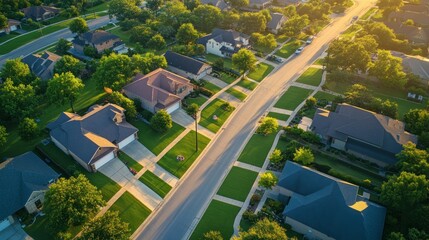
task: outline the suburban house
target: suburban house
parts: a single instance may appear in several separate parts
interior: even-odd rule
[[[63,112],[55,121],[48,124],[47,127],[50,131],[51,139],[55,145],[67,154],[72,156],[79,164],[89,171],[96,171],[105,164],[116,157],[118,149],[122,149],[128,144],[137,138],[138,129],[133,126],[126,121],[123,108],[117,105],[109,103],[103,106],[97,105],[92,106],[85,115],[82,116],[72,113]]]
[[[408,20],[409,19],[413,21],[416,25],[423,27],[428,27],[429,25],[429,14],[426,12],[418,12],[404,11],[400,11],[398,12],[393,12],[389,14],[388,19],[389,21],[404,22]]]
[[[32,152],[28,152],[19,156],[12,158],[0,163],[0,232],[15,222],[12,215],[20,209],[25,208],[28,213],[33,213],[38,211],[42,205],[45,193],[49,185],[58,179],[59,175],[42,160],[37,155]]]
[[[395,155],[402,150],[402,145],[408,142],[416,143],[418,138],[414,135],[409,133],[404,130],[405,124],[398,120],[357,107],[347,104],[339,104],[334,112],[319,108],[316,112],[311,125],[310,130],[319,135],[326,144],[334,148],[347,152],[375,163],[383,167],[389,165],[396,163]]]
[[[249,0],[249,4],[248,7],[250,8],[259,9],[263,9],[267,8],[272,4],[272,0]]]
[[[201,0],[201,4],[213,5],[214,6],[218,8],[222,11],[230,9],[229,8],[228,2],[227,4],[225,1],[226,0]]]
[[[60,13],[60,9],[54,7],[46,6],[31,6],[20,10],[23,12],[26,19],[31,19],[35,21],[42,21],[47,20],[54,17]]]
[[[283,198],[287,203],[283,213],[284,218],[286,223],[290,225],[294,231],[304,234],[308,239],[337,240],[379,240],[382,238],[386,209],[383,207],[369,201],[366,193],[362,196],[358,195],[359,186],[357,186],[287,160],[278,182],[279,198]]]
[[[402,37],[408,40],[410,43],[415,44],[428,44],[429,42],[429,27],[424,28],[415,26],[406,25],[401,22],[391,21],[393,22],[388,22],[387,21],[386,26],[392,29],[397,35]]]
[[[283,14],[279,13],[271,13],[271,17],[272,19],[267,24],[267,30],[275,34],[277,34],[279,30],[280,30],[284,23],[287,19]]]
[[[212,67],[208,64],[202,62],[187,56],[176,53],[171,51],[167,51],[164,55],[168,64],[168,68],[173,72],[185,77],[196,80],[199,80],[203,78],[208,74],[212,73]]]
[[[230,57],[240,49],[243,48],[249,48],[250,46],[249,44],[250,36],[233,30],[226,30],[215,28],[212,33],[201,38],[196,43],[201,44],[206,47],[206,52],[222,57]]]
[[[22,63],[23,62],[28,65],[30,69],[35,75],[39,77],[43,80],[47,80],[52,78],[53,76],[53,72],[56,62],[62,57],[60,56],[48,51],[47,51],[42,54],[43,55],[36,54],[32,54],[28,55],[22,59]]]
[[[123,92],[129,97],[133,99],[135,98],[140,100],[143,108],[153,113],[164,108],[169,114],[180,108],[182,100],[193,90],[193,86],[188,79],[170,72],[161,68],[159,68],[145,75],[141,74],[137,74],[134,78],[132,82],[127,85],[123,88]]]
[[[84,47],[88,46],[96,48],[98,53],[101,53],[106,50],[111,50],[116,51],[124,47],[124,44],[119,37],[103,30],[96,30],[77,35],[72,41],[74,50],[80,54],[84,54]]]
[[[1,29],[0,30],[0,36],[2,35],[9,34],[14,31],[21,28],[21,22],[17,20],[12,19],[8,19],[8,24],[5,28]]]

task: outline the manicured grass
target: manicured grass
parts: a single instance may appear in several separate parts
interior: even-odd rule
[[[283,34],[284,35],[276,35],[275,38],[276,36],[276,40],[278,43],[282,43],[285,42],[288,38],[289,40],[289,37]]]
[[[378,12],[378,8],[377,7],[373,7],[367,11],[360,19],[363,20],[367,20],[370,16],[372,14],[376,12],[377,10]]]
[[[325,59],[323,58],[319,58],[312,64],[317,65],[324,65],[325,63]]]
[[[257,86],[258,84],[245,78],[242,79],[242,80],[237,83],[237,85],[250,90],[254,90]]]
[[[412,109],[424,109],[427,105],[425,104],[429,101],[423,101],[423,103],[419,103],[404,99],[400,98],[393,97],[387,96],[382,94],[374,93],[374,96],[377,97],[381,98],[383,100],[387,100],[395,102],[398,104],[398,119],[402,120],[405,114],[411,110]]]
[[[139,164],[139,163],[129,156],[124,152],[123,153],[122,151],[118,153],[118,158],[125,164],[129,167],[137,171],[138,172],[143,169],[143,166]]]
[[[204,232],[213,231],[219,231],[222,235],[224,239],[230,239],[233,233],[233,224],[236,216],[241,208],[231,205],[215,200],[213,200],[208,207],[205,212],[203,216],[195,229],[190,239],[193,240],[198,240],[203,239]]]
[[[9,33],[11,34],[4,35],[0,37],[0,43],[2,43],[6,41],[15,37],[19,36],[21,34],[14,32]]]
[[[39,240],[39,239],[48,240],[54,240],[58,239],[55,232],[51,229],[46,216],[39,216],[33,224],[29,225],[27,225],[24,229],[24,231],[34,239]],[[72,237],[78,234],[81,230],[83,225],[78,225],[80,226],[74,226],[67,229],[67,232],[71,233]]]
[[[108,211],[118,211],[120,219],[125,222],[129,223],[130,232],[129,235],[132,235],[133,233],[150,214],[151,210],[148,208],[131,194],[129,192],[125,192],[111,207]]]
[[[233,67],[232,60],[228,58],[224,58],[217,56],[213,54],[206,54],[205,56],[206,60],[212,64],[218,59],[223,59],[224,63],[224,67],[226,68],[233,69],[239,71]]]
[[[153,173],[149,171],[147,171],[138,179],[142,182],[163,198],[165,197],[172,188],[172,187],[165,182]]]
[[[124,31],[119,28],[121,27],[119,27],[109,30],[109,32],[118,36],[126,45],[126,46],[134,48],[138,45],[129,41],[130,35],[128,32],[129,31]]]
[[[238,161],[250,164],[258,167],[262,167],[276,136],[276,132],[266,136],[257,134],[254,134],[245,147],[238,159]]]
[[[318,91],[314,96],[317,100],[321,100],[324,99],[322,100],[333,101],[336,97],[336,96],[326,92],[320,91]]]
[[[319,86],[320,83],[322,79],[323,70],[322,69],[314,68],[310,67],[298,78],[296,82],[305,84],[313,86]]]
[[[219,91],[223,88],[221,88],[218,86],[210,82],[205,82],[207,83],[203,86],[207,89],[208,89],[214,93],[220,92]]]
[[[110,1],[107,1],[103,3],[89,8],[85,10],[85,14],[97,12],[99,12],[103,11],[108,10],[109,4],[108,6],[109,2]],[[91,1],[89,2],[95,2],[93,1],[95,0]]]
[[[286,59],[290,57],[296,50],[297,49],[302,45],[302,42],[298,40],[292,40],[287,43],[280,49],[275,53],[275,55]]]
[[[252,186],[255,181],[259,173],[238,167],[233,167],[225,179],[220,188],[217,194],[223,196],[240,201],[244,202],[246,199]]]
[[[279,120],[286,121],[290,116],[288,115],[275,112],[270,112],[266,115],[269,117],[275,118]]]
[[[237,78],[228,74],[224,72],[217,72],[220,76],[219,75],[219,79],[229,84],[233,83]]]
[[[225,92],[230,94],[236,98],[242,101],[244,101],[244,100],[247,96],[246,94],[240,91],[233,88],[230,88],[225,91]]]
[[[195,151],[195,132],[191,131],[183,138],[169,151],[157,163],[162,167],[171,173],[179,178],[182,177],[187,170],[197,158],[211,140],[203,135],[198,134],[198,151]],[[185,159],[182,161],[178,161],[177,158],[178,155],[182,155]]]
[[[252,79],[259,82],[263,80],[274,68],[273,66],[265,63],[261,63],[257,64],[254,70],[250,71],[248,75],[247,76]]]
[[[139,129],[138,136],[138,141],[139,141],[154,154],[157,155],[160,153],[175,139],[186,129],[173,121],[173,127],[165,133],[161,133],[156,131],[152,128],[146,123],[142,121],[138,120],[133,120],[129,122]]]
[[[78,171],[86,176],[92,184],[98,188],[102,193],[104,200],[108,201],[120,188],[120,186],[112,180],[106,176],[99,172],[94,172],[96,173],[89,172],[76,162],[71,156],[67,155],[61,150],[52,143],[50,143],[47,145],[40,144],[39,148],[43,150],[45,154],[47,154],[50,159],[66,171],[70,171],[72,169],[78,170]]]
[[[193,98],[190,97],[186,98],[186,101],[188,105],[189,105],[194,103],[198,105],[199,106],[200,106],[205,103],[208,99],[202,96],[197,96],[199,97]]]
[[[226,102],[220,99],[215,99],[208,105],[204,109],[201,113],[201,118],[199,124],[200,125],[206,128],[215,133],[221,128],[224,123],[228,118],[233,111],[225,111],[221,106],[226,103]],[[217,120],[214,120],[213,117],[215,115],[217,116]]]
[[[312,90],[291,86],[282,96],[275,105],[274,107],[283,109],[292,110],[293,110],[298,107],[299,103],[300,104],[311,94]]]

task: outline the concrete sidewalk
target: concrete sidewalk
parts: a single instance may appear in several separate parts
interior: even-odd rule
[[[224,88],[228,86],[229,85],[225,82],[217,78],[210,75],[206,75],[206,77],[204,77],[204,79],[213,84],[221,88]]]
[[[229,198],[219,195],[216,194],[213,198],[215,200],[216,200],[232,205],[242,208],[240,207],[243,207],[243,202]]]
[[[283,114],[288,115],[290,116],[293,112],[294,111],[278,108],[277,108],[274,107],[269,111],[272,112]]]
[[[251,90],[238,85],[234,85],[236,86],[233,86],[233,90],[234,89],[241,92],[246,93],[244,94],[248,95],[253,91]]]
[[[195,120],[190,116],[182,109],[177,109],[179,110],[174,111],[171,116],[173,121],[182,126],[186,128],[191,130],[195,130]],[[211,139],[213,139],[215,135],[215,133],[214,133],[202,126],[198,125],[198,132],[202,134]]]
[[[241,104],[241,100],[240,100],[237,98],[228,93],[224,92],[222,93],[218,96],[218,98],[230,103],[230,104],[236,108]]]
[[[237,161],[235,161],[234,163],[234,167],[235,166],[245,169],[256,172],[260,172],[261,168],[259,167],[254,166],[249,164]]]
[[[157,164],[152,164],[154,165],[149,165],[147,168],[147,170],[151,171],[153,173],[161,179],[168,184],[173,187],[176,185],[179,180],[178,178],[163,168]]]

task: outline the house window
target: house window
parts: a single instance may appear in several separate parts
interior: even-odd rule
[[[35,205],[37,209],[41,209],[42,205],[42,203],[40,199],[36,201],[35,200]]]

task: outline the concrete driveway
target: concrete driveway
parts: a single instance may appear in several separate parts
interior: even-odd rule
[[[171,115],[173,121],[186,128],[193,130],[195,130],[195,124],[194,119],[190,116],[182,109],[177,109],[179,110],[174,111]],[[215,134],[209,130],[199,125],[198,126],[198,132],[212,139],[213,137],[214,139]]]
[[[3,240],[31,240],[34,239],[30,237],[21,227],[20,223],[17,221],[15,221],[12,225],[1,231],[0,232],[0,239]]]
[[[137,140],[134,140],[134,141],[130,143],[121,150],[124,152],[139,163],[144,167],[146,167],[149,165],[156,163],[156,156],[142,144]]]

